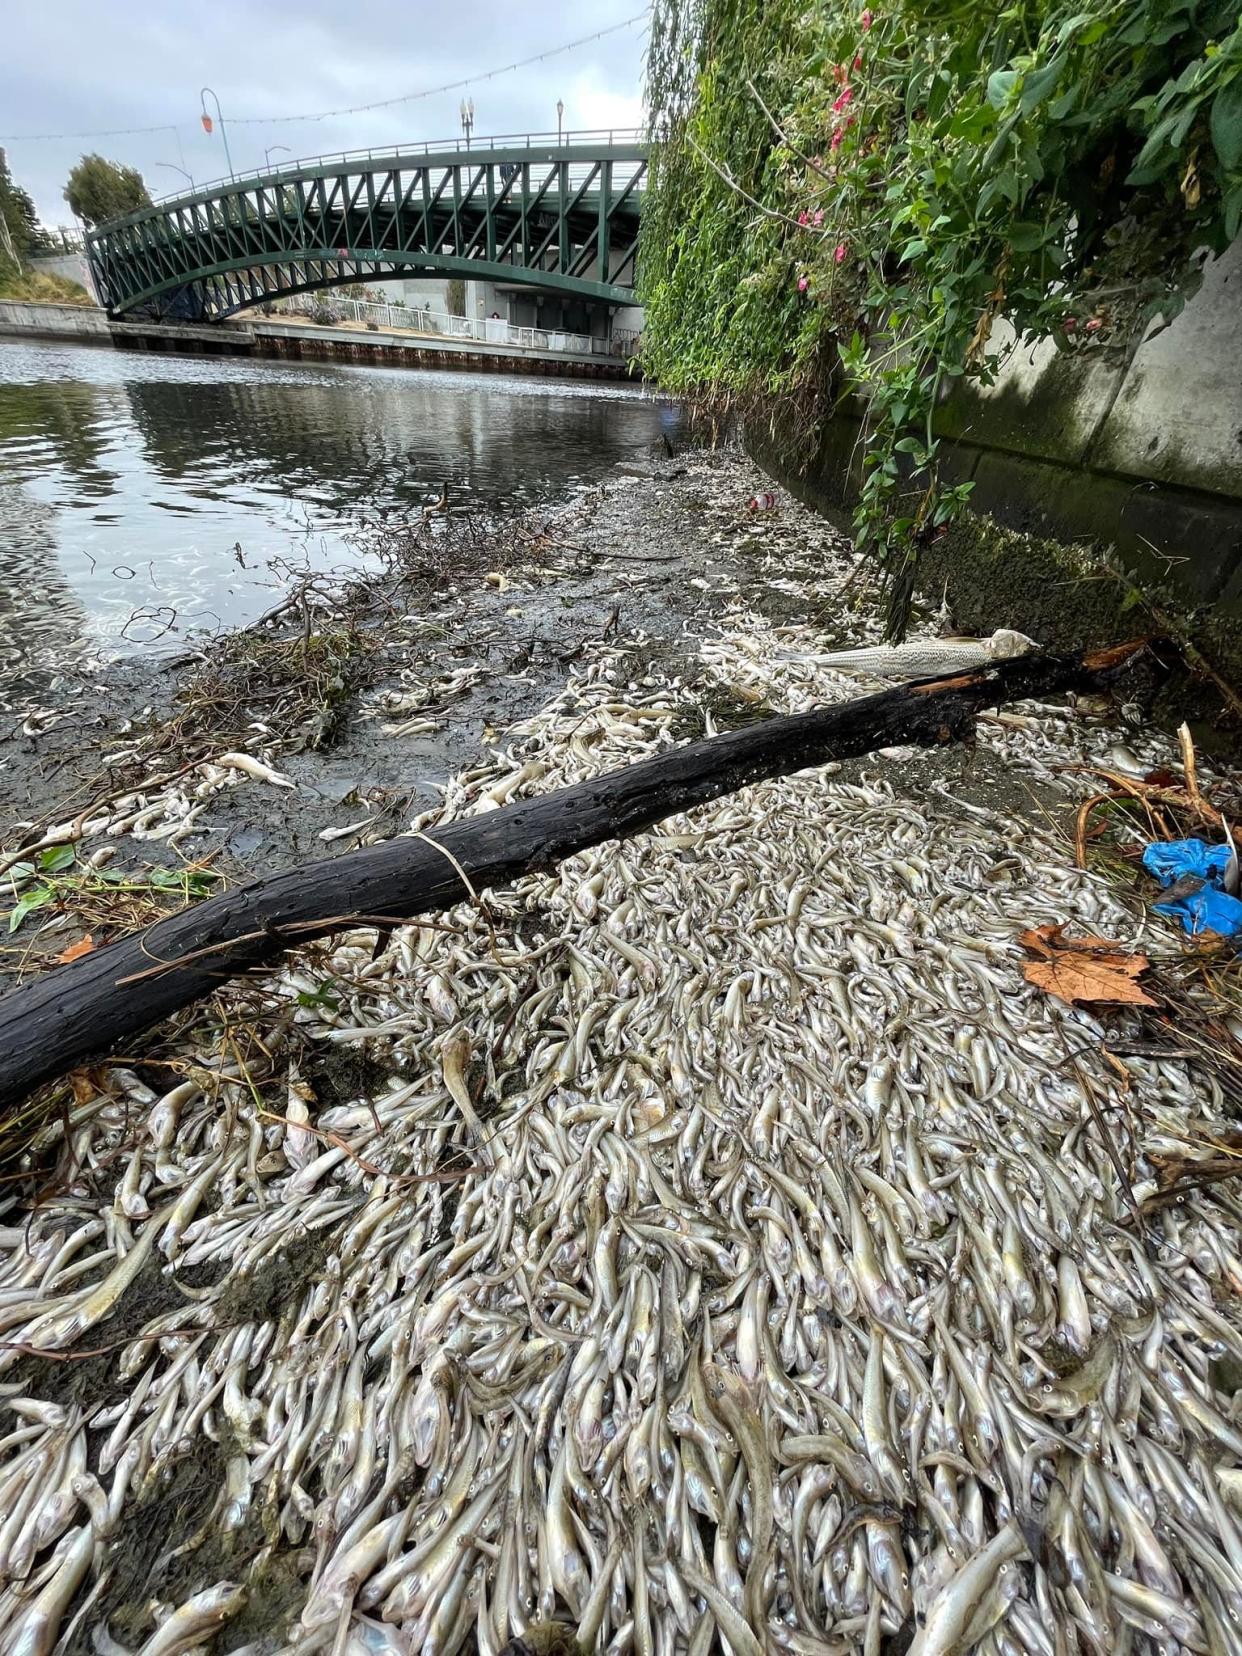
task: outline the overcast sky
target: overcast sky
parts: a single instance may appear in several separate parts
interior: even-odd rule
[[[156,163],[183,164],[200,183],[227,173],[219,132],[208,138],[199,123],[200,89],[206,82],[219,94],[236,171],[263,166],[265,146],[288,145],[294,157],[458,134],[460,98],[474,98],[476,134],[555,130],[557,98],[565,103],[565,128],[624,127],[639,125],[646,20],[541,63],[483,81],[483,73],[621,21],[642,10],[643,0],[592,0],[588,7],[554,0],[428,0],[402,7],[389,0],[217,0],[208,5],[160,6],[128,0],[47,0],[6,7],[0,70],[0,137],[14,178],[30,191],[45,224],[71,223],[61,192],[69,169],[83,152],[95,151],[141,169],[153,197],[185,186],[178,174]],[[396,97],[467,77],[478,77],[471,87],[378,110],[316,120],[272,120]],[[164,131],[31,142],[20,134],[96,132],[166,123]]]

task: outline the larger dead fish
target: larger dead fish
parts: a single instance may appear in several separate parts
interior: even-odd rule
[[[1038,650],[1040,646],[1026,635],[1011,629],[997,629],[990,637],[910,640],[899,645],[885,645],[799,657],[801,661],[813,666],[872,676],[907,680],[981,668],[1002,660],[1013,659]]]

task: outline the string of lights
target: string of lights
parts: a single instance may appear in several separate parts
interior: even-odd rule
[[[525,67],[540,63],[616,33],[644,20],[648,12],[643,11],[617,23],[502,66],[438,85],[389,98],[347,107],[304,114],[261,116],[229,116],[229,126],[311,123],[347,115],[370,112],[422,100],[487,82]],[[64,141],[139,135],[180,130],[169,122],[151,125],[81,131],[0,135],[0,143]]]

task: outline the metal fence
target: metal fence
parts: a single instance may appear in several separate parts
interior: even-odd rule
[[[328,324],[350,322],[375,329],[406,330],[423,335],[473,341],[519,349],[548,351],[577,356],[629,357],[636,350],[639,335],[629,330],[615,332],[611,340],[555,329],[514,325],[500,318],[473,319],[423,307],[354,299],[329,293],[318,295],[311,293],[274,301],[272,308],[281,313],[301,315]]]
[[[39,225],[38,240],[32,250],[35,255],[46,254],[50,255],[65,252],[82,252],[85,247],[85,237],[80,229],[73,227]]]

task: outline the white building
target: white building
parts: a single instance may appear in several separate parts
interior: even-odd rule
[[[591,337],[608,343],[622,335],[627,345],[641,333],[643,313],[639,306],[621,306],[541,292],[527,284],[469,280],[465,282],[464,315],[474,323],[494,319],[508,325]],[[423,278],[367,284],[390,303],[399,302],[409,309],[427,308],[438,314],[450,313],[450,280],[445,278]]]

